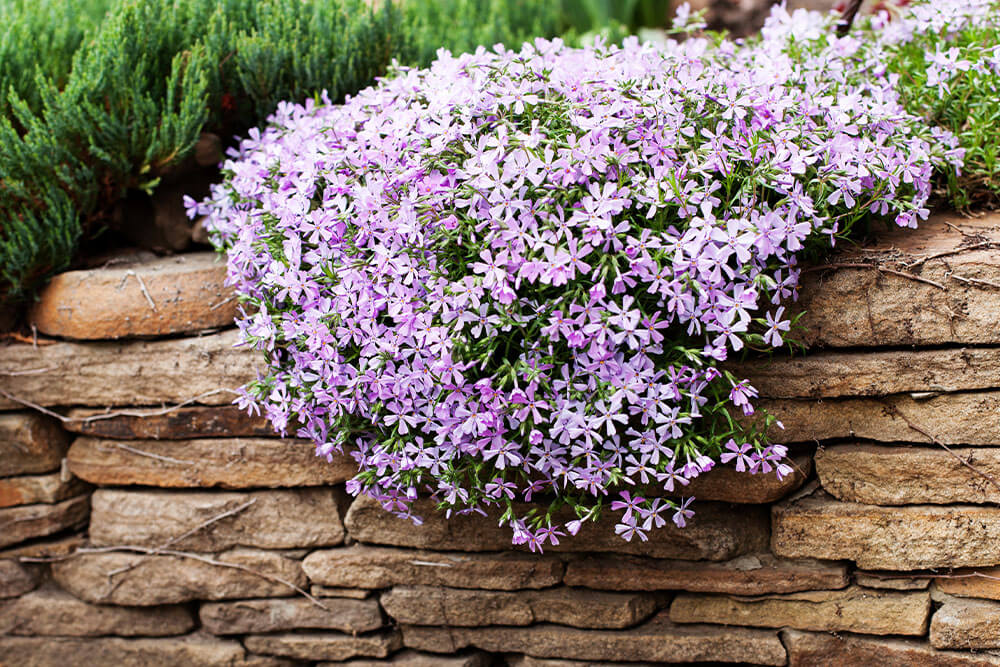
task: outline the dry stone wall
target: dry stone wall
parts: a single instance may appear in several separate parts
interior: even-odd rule
[[[770,436],[791,445],[797,470],[787,480],[745,477],[723,467],[696,481],[697,515],[687,528],[658,531],[646,542],[623,543],[607,526],[595,526],[541,555],[510,548],[507,532],[485,517],[444,519],[421,500],[425,523],[419,528],[343,491],[354,471],[350,457],[317,461],[308,442],[276,438],[262,419],[248,417],[231,406],[232,390],[256,374],[256,355],[234,347],[233,298],[224,284],[224,268],[205,254],[65,274],[52,283],[33,313],[39,339],[0,346],[0,665],[286,665],[305,664],[563,667],[582,665],[708,663],[775,665],[1000,665],[1000,236],[1000,215],[971,220],[941,216],[918,231],[884,233],[877,245],[841,252],[829,266],[806,270],[801,289],[810,354],[733,366],[762,390],[765,406],[785,423]]]

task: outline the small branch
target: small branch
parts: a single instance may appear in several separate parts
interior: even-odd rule
[[[141,291],[150,307],[154,311],[156,311],[156,306],[141,276],[132,270],[127,270],[119,286],[119,290],[123,286],[129,276],[131,276],[135,278],[139,284]]]
[[[837,35],[841,37],[845,36],[849,31],[862,4],[862,0],[850,0],[842,15],[840,20],[837,25]]]
[[[235,390],[228,388],[221,388],[206,392],[185,400],[173,406],[152,411],[123,410],[110,412],[78,418],[70,418],[30,401],[16,396],[0,388],[0,396],[1,396],[54,418],[65,424],[70,423],[87,423],[121,417],[145,418],[166,415],[207,397],[222,393],[239,394]],[[24,372],[15,372],[10,374],[28,374],[39,373],[53,369],[39,369],[38,371]]]
[[[210,306],[209,311],[213,311],[226,304],[232,301],[234,297],[231,296],[227,298]]]
[[[990,247],[997,244],[993,241],[983,241],[978,243],[968,246],[934,254],[924,257],[906,265],[906,268],[909,269],[921,265],[926,262],[935,259],[954,255],[973,250]]]
[[[158,460],[163,462],[182,465],[197,465],[197,462],[177,459],[148,452],[120,443],[114,443],[115,447],[138,455]],[[104,448],[107,452],[107,448]]]
[[[42,368],[17,371],[0,371],[0,375],[10,377],[35,375],[42,374],[56,369],[52,367],[45,367],[47,368]]]
[[[948,277],[963,283],[992,288],[996,289],[1000,289],[1000,283],[980,279],[970,278],[951,273],[948,273]]]
[[[931,285],[939,289],[944,290],[948,289],[943,284],[914,274],[884,267],[873,264],[857,263],[831,263],[805,268],[801,272],[811,272],[831,269],[846,268],[876,270],[881,272],[899,276],[908,279]]]

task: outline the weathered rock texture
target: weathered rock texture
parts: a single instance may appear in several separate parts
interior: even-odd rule
[[[103,268],[66,272],[55,276],[39,295],[39,299],[29,314],[29,320],[41,333],[67,338],[96,340],[193,332],[232,325],[238,303],[232,289],[225,286],[226,266],[213,252],[202,252],[162,258],[138,264],[115,263]]]
[[[965,569],[954,570],[946,576],[942,576],[935,579],[935,586],[938,591],[949,595],[1000,600],[1000,567]]]
[[[309,441],[272,438],[229,438],[182,440],[140,440],[124,442],[116,440],[81,437],[74,442],[67,457],[70,470],[79,477],[98,485],[133,485],[198,488],[214,487],[235,488],[317,486],[344,482],[357,473],[357,464],[349,456],[335,456],[332,462],[316,456],[314,445]]]
[[[248,650],[258,653],[286,657],[301,660],[329,660],[340,661],[359,656],[383,658],[400,647],[400,638],[398,632],[390,631],[372,635],[357,636],[335,633],[310,632],[261,635],[254,635],[244,638],[244,644]]]
[[[0,508],[39,503],[56,503],[85,492],[90,486],[69,475],[64,476],[61,472],[44,475],[0,478]]]
[[[132,545],[155,547],[168,542],[172,548],[199,551],[219,551],[238,546],[284,549],[337,545],[343,541],[344,532],[338,511],[338,505],[333,489],[318,488],[314,489],[259,491],[245,493],[194,491],[123,491],[102,489],[95,492],[92,499],[93,512],[90,527],[90,540],[97,546]],[[204,530],[195,530],[210,521]]]
[[[16,597],[33,590],[38,584],[39,578],[37,572],[13,560],[0,560],[0,598],[9,598]]]
[[[0,547],[16,544],[32,538],[47,536],[72,526],[78,525],[87,518],[89,510],[89,498],[85,494],[56,504],[38,504],[18,506],[0,509]]]
[[[14,413],[0,414],[0,477],[45,473],[58,469],[69,444],[69,437],[60,427],[56,420],[33,413],[18,412]],[[14,379],[3,377],[3,382],[6,387]],[[0,357],[4,349],[0,348]]]
[[[859,445],[840,445],[819,450],[816,456],[817,471],[824,490],[840,500],[865,504],[886,505],[973,503],[1000,503],[1000,485],[995,480],[1000,479],[1000,448],[971,448],[957,447],[947,451],[942,448]]]
[[[355,600],[340,598],[327,598],[317,603],[302,597],[283,599],[244,600],[233,602],[206,603],[201,606],[199,614],[203,628],[212,634],[225,635],[272,632],[303,629],[337,630],[348,633],[360,633],[380,629],[384,624],[381,611],[377,600]]]
[[[652,533],[646,543],[638,540],[625,543],[613,533],[613,520],[586,524],[575,538],[550,547],[549,551],[578,551],[611,552],[667,558],[725,560],[760,549],[766,544],[768,529],[765,518],[757,507],[736,509],[729,505],[702,503],[694,519],[682,530],[670,525]],[[353,537],[361,542],[432,549],[460,549],[470,551],[495,551],[510,548],[510,529],[498,527],[496,521],[476,516],[456,516],[447,521],[426,499],[414,503],[414,513],[424,518],[424,523],[417,527],[409,520],[399,518],[384,510],[377,502],[362,496],[353,503],[345,519],[345,525]]]
[[[719,466],[693,480],[685,486],[675,489],[674,496],[681,497],[693,496],[701,500],[746,504],[762,504],[771,503],[781,499],[800,487],[812,472],[812,458],[807,456],[795,456],[791,463],[793,472],[779,480],[774,472],[766,474],[749,475],[727,465]],[[650,495],[662,494],[660,487],[654,487],[649,491]]]
[[[1000,665],[1000,655],[990,655],[982,653],[964,653],[953,651],[941,651],[924,642],[855,636],[848,634],[836,634],[804,632],[793,630],[783,630],[782,638],[788,650],[789,667],[818,667],[828,665],[856,665],[860,667],[870,665],[905,665],[909,667],[995,667]]]
[[[131,440],[163,439],[168,440],[186,440],[198,438],[227,437],[275,436],[274,429],[263,416],[251,416],[235,406],[197,406],[172,409],[168,411],[158,408],[141,408],[128,410],[126,415],[119,411],[113,411],[84,408],[71,409],[66,414],[68,419],[63,426],[68,431],[96,437]]]
[[[1000,603],[991,601],[964,599],[947,600],[934,614],[930,628],[930,641],[936,648],[959,649],[1000,649]]]

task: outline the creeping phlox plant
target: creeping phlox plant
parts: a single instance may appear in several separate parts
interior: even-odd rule
[[[732,413],[753,414],[754,387],[718,366],[736,352],[781,347],[792,324],[782,303],[796,295],[798,255],[810,244],[826,245],[869,213],[912,227],[924,216],[933,166],[957,155],[902,109],[889,81],[854,77],[847,64],[858,40],[808,37],[831,21],[780,12],[772,16],[765,39],[747,47],[694,38],[662,48],[631,41],[572,50],[556,40],[453,57],[445,53],[427,70],[403,69],[343,104],[281,105],[267,130],[252,133],[225,166],[227,181],[191,212],[207,212],[244,302],[243,339],[268,355],[268,372],[246,388],[241,404],[262,410],[278,430],[313,439],[321,456],[348,451],[360,467],[348,490],[369,495],[407,517],[418,494],[430,492],[447,511],[492,513],[513,530],[513,542],[539,550],[610,510],[622,539],[642,539],[668,523],[683,527],[693,514],[684,486],[720,461],[747,473],[789,475],[786,448],[762,439],[767,420],[735,420]]]

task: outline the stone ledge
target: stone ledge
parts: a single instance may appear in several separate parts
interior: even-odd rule
[[[240,546],[274,549],[293,549],[338,545],[345,535],[334,488],[309,488],[293,490],[272,490],[241,493],[231,492],[98,489],[93,495],[89,538],[95,546],[128,545],[154,547],[170,542],[172,549],[212,552]],[[232,515],[218,520],[201,530],[195,530],[198,526],[241,507],[245,508]],[[175,539],[186,534],[183,540]]]
[[[332,461],[317,457],[313,443],[299,439],[259,438],[223,438],[184,440],[140,440],[124,442],[83,436],[74,442],[67,456],[68,468],[77,476],[98,485],[139,485],[172,488],[194,488],[221,487],[230,489],[280,487],[318,486],[342,483],[357,474],[357,463],[349,456],[334,455]]]
[[[89,498],[86,494],[54,504],[41,504],[25,505],[0,509],[0,547],[10,546],[33,538],[49,536],[62,530],[80,524],[86,520],[90,510]]]
[[[57,342],[34,347],[30,344],[0,345],[0,374],[22,372],[4,378],[4,389],[13,396],[44,406],[123,406],[179,403],[197,398],[197,404],[222,405],[232,403],[234,390],[256,377],[255,367],[260,358],[253,350],[232,347],[239,342],[239,332],[232,330],[206,336],[155,341],[96,342],[86,343]],[[20,408],[20,404],[0,397],[0,410]]]
[[[692,480],[687,485],[675,488],[676,493],[666,494],[675,497],[684,497],[693,496],[700,501],[714,501],[738,504],[768,504],[783,498],[800,487],[812,472],[812,457],[801,455],[792,457],[793,473],[779,480],[775,472],[752,475],[745,472],[740,472],[730,465],[720,465]],[[665,494],[662,488],[653,487],[645,490],[644,495],[649,498]]]
[[[904,571],[943,567],[988,566],[1000,564],[1000,508],[965,505],[884,507],[836,501],[823,493],[806,498],[772,506],[772,551],[777,555],[791,558],[810,557],[834,560],[853,560],[863,569]]]
[[[677,590],[708,593],[725,593],[737,595],[754,595],[843,588],[849,584],[846,565],[809,560],[787,560],[775,558],[769,552],[743,556],[734,560],[718,563],[655,559],[621,556],[586,557],[568,562],[564,581],[567,585],[602,590]]]
[[[69,410],[66,415],[69,420],[62,427],[71,432],[102,438],[122,440],[182,440],[218,437],[274,437],[276,433],[264,416],[250,416],[243,410],[231,405],[218,406],[201,406],[177,408],[165,413],[161,408],[129,408],[128,413],[102,418],[108,411],[99,409],[77,408]]]
[[[18,412],[0,415],[0,477],[47,473],[58,469],[69,445],[70,438],[61,428],[57,421],[36,413]],[[4,378],[4,388],[15,382],[17,378]],[[6,399],[0,398],[0,405]],[[0,348],[0,357],[4,349]]]
[[[903,635],[920,636],[926,632],[931,606],[930,594],[926,592],[877,591],[853,586],[840,591],[814,591],[749,598],[683,593],[676,596],[670,607],[670,619],[676,623],[711,623],[728,625],[777,628],[786,627],[803,630],[842,631],[880,635]]]
[[[1000,568],[981,567],[972,569],[961,569],[950,572],[948,576],[935,577],[934,589],[945,594],[954,596],[1000,600]]]
[[[245,637],[243,641],[248,650],[267,655],[273,655],[306,661],[323,660],[341,661],[355,657],[368,657],[385,658],[401,646],[400,637],[397,631],[389,631],[374,635],[358,636],[335,633],[309,632],[260,635],[252,635]]]
[[[347,633],[360,633],[379,629],[384,625],[381,611],[377,600],[354,600],[343,598],[328,598],[321,601],[326,609],[321,608],[310,600],[303,597],[283,599],[244,600],[233,602],[212,602],[201,604],[199,615],[203,629],[215,635],[266,633],[302,629],[338,630]]]
[[[814,667],[824,665],[903,665],[909,667],[1000,667],[1000,655],[949,651],[941,651],[924,642],[886,638],[875,638],[841,634],[812,633],[793,630],[783,630],[781,636],[788,651],[789,667]]]
[[[583,630],[545,624],[527,627],[447,628],[403,625],[403,644],[408,647],[438,653],[452,653],[469,646],[492,652],[517,652],[540,658],[562,658],[589,661],[688,663],[697,662],[710,662],[770,665],[786,665],[786,650],[774,631],[704,625],[678,626],[671,623],[664,612],[641,626],[625,631]]]
[[[937,648],[950,649],[1000,649],[1000,603],[991,601],[964,599],[949,599],[936,611],[932,619],[930,629],[930,643]]]
[[[0,508],[42,503],[53,504],[80,494],[88,490],[90,486],[82,481],[70,475],[66,480],[60,472],[46,475],[0,478]]]
[[[1000,503],[1000,489],[982,475],[1000,478],[1000,447],[952,448],[953,455],[941,448],[861,445],[837,445],[818,450],[816,457],[816,465],[819,478],[825,491],[843,501],[877,505],[942,504],[960,503]],[[981,475],[964,465],[963,461],[981,471]]]
[[[56,275],[42,291],[28,318],[43,334],[68,338],[93,340],[186,333],[232,325],[238,304],[234,291],[226,285],[226,264],[212,252],[198,252],[126,265],[118,264],[99,269],[71,271]]]
[[[0,560],[0,599],[9,598],[15,598],[33,590],[39,585],[39,574],[35,569],[31,569],[14,560]]]

